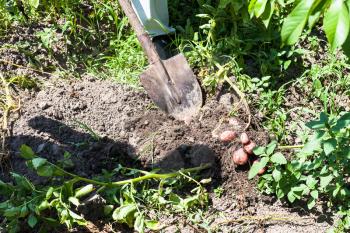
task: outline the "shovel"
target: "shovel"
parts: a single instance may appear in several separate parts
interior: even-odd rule
[[[202,105],[202,93],[198,82],[186,59],[183,54],[178,54],[168,59],[164,60],[161,59],[150,37],[144,29],[129,1],[130,0],[118,0],[124,12],[128,18],[147,57],[150,65],[149,68],[140,75],[140,81],[150,97],[159,108],[175,118],[187,122],[198,113]]]

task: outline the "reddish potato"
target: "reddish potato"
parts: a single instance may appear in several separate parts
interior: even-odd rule
[[[266,167],[262,168],[260,171],[259,169],[258,175],[261,175],[265,173],[266,169]],[[256,160],[252,163],[256,163],[260,161],[259,160]]]
[[[247,144],[243,146],[245,147],[243,147],[246,152],[250,155],[253,154],[253,151],[256,146],[255,142],[251,141]]]
[[[243,165],[247,163],[248,161],[248,154],[243,150],[245,149],[241,148],[233,152],[233,160],[235,164],[239,165]]]
[[[229,142],[235,139],[236,137],[236,133],[233,131],[227,130],[229,131],[225,131],[220,134],[220,140],[224,142]]]
[[[242,133],[240,137],[241,143],[244,145],[248,144],[250,141],[250,140],[247,134],[246,133]]]

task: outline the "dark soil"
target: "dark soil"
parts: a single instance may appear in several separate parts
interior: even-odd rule
[[[232,94],[228,93],[216,98],[210,98],[195,119],[187,125],[183,123],[165,115],[154,106],[143,91],[139,91],[107,81],[98,81],[90,77],[86,77],[82,80],[72,81],[50,81],[38,92],[20,92],[23,104],[20,119],[15,122],[12,129],[12,135],[8,141],[9,148],[11,152],[11,169],[16,172],[24,173],[36,182],[44,182],[28,171],[23,161],[18,155],[19,145],[26,144],[32,147],[37,153],[53,162],[63,158],[63,154],[66,150],[73,155],[74,167],[72,171],[83,176],[90,177],[101,173],[102,169],[111,170],[119,164],[126,166],[146,169],[154,167],[159,167],[165,171],[197,166],[203,163],[211,163],[213,167],[202,175],[212,177],[213,181],[209,188],[213,203],[208,218],[212,220],[214,225],[224,220],[241,216],[266,216],[271,214],[295,218],[300,216],[267,197],[262,197],[256,190],[256,181],[247,181],[247,173],[248,167],[235,167],[231,158],[232,151],[240,146],[237,141],[226,144],[218,141],[218,134],[228,128],[240,134],[246,123],[241,121],[239,117],[226,117],[236,97]],[[220,228],[224,232],[240,231],[245,229],[249,232],[253,232],[261,228],[269,232],[282,232],[286,229],[293,229],[293,232],[319,232],[327,229],[328,223],[317,223],[311,218],[311,224],[305,228],[294,223],[285,222],[266,225],[255,224],[248,226],[226,224]],[[195,232],[192,228],[184,223],[175,220],[169,222],[170,227],[165,229],[166,232],[173,232],[180,227],[185,232]],[[264,132],[248,131],[249,136],[259,144],[266,144],[269,140]],[[213,193],[213,189],[220,186],[225,190],[222,198],[217,198]],[[91,132],[79,126],[79,122],[88,126],[102,140],[95,140]],[[218,217],[220,212],[225,216]],[[109,232],[106,227],[104,231]]]

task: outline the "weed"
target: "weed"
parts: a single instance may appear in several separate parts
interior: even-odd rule
[[[221,187],[217,187],[219,188],[214,189],[215,196],[219,198],[223,195],[224,191],[225,190]]]
[[[74,123],[76,123],[78,127],[79,127],[88,132],[92,138],[96,141],[99,141],[101,138],[97,133],[86,124],[80,121],[76,120],[74,120]]]

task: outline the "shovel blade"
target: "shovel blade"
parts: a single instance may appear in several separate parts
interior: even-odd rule
[[[198,113],[202,105],[202,94],[200,86],[195,76],[186,59],[181,53],[166,60],[162,61],[171,81],[164,74],[164,69],[160,69],[161,66],[153,64],[145,71],[140,75],[140,79],[143,86],[147,93],[157,106],[168,114],[174,117],[174,118],[188,122]]]

